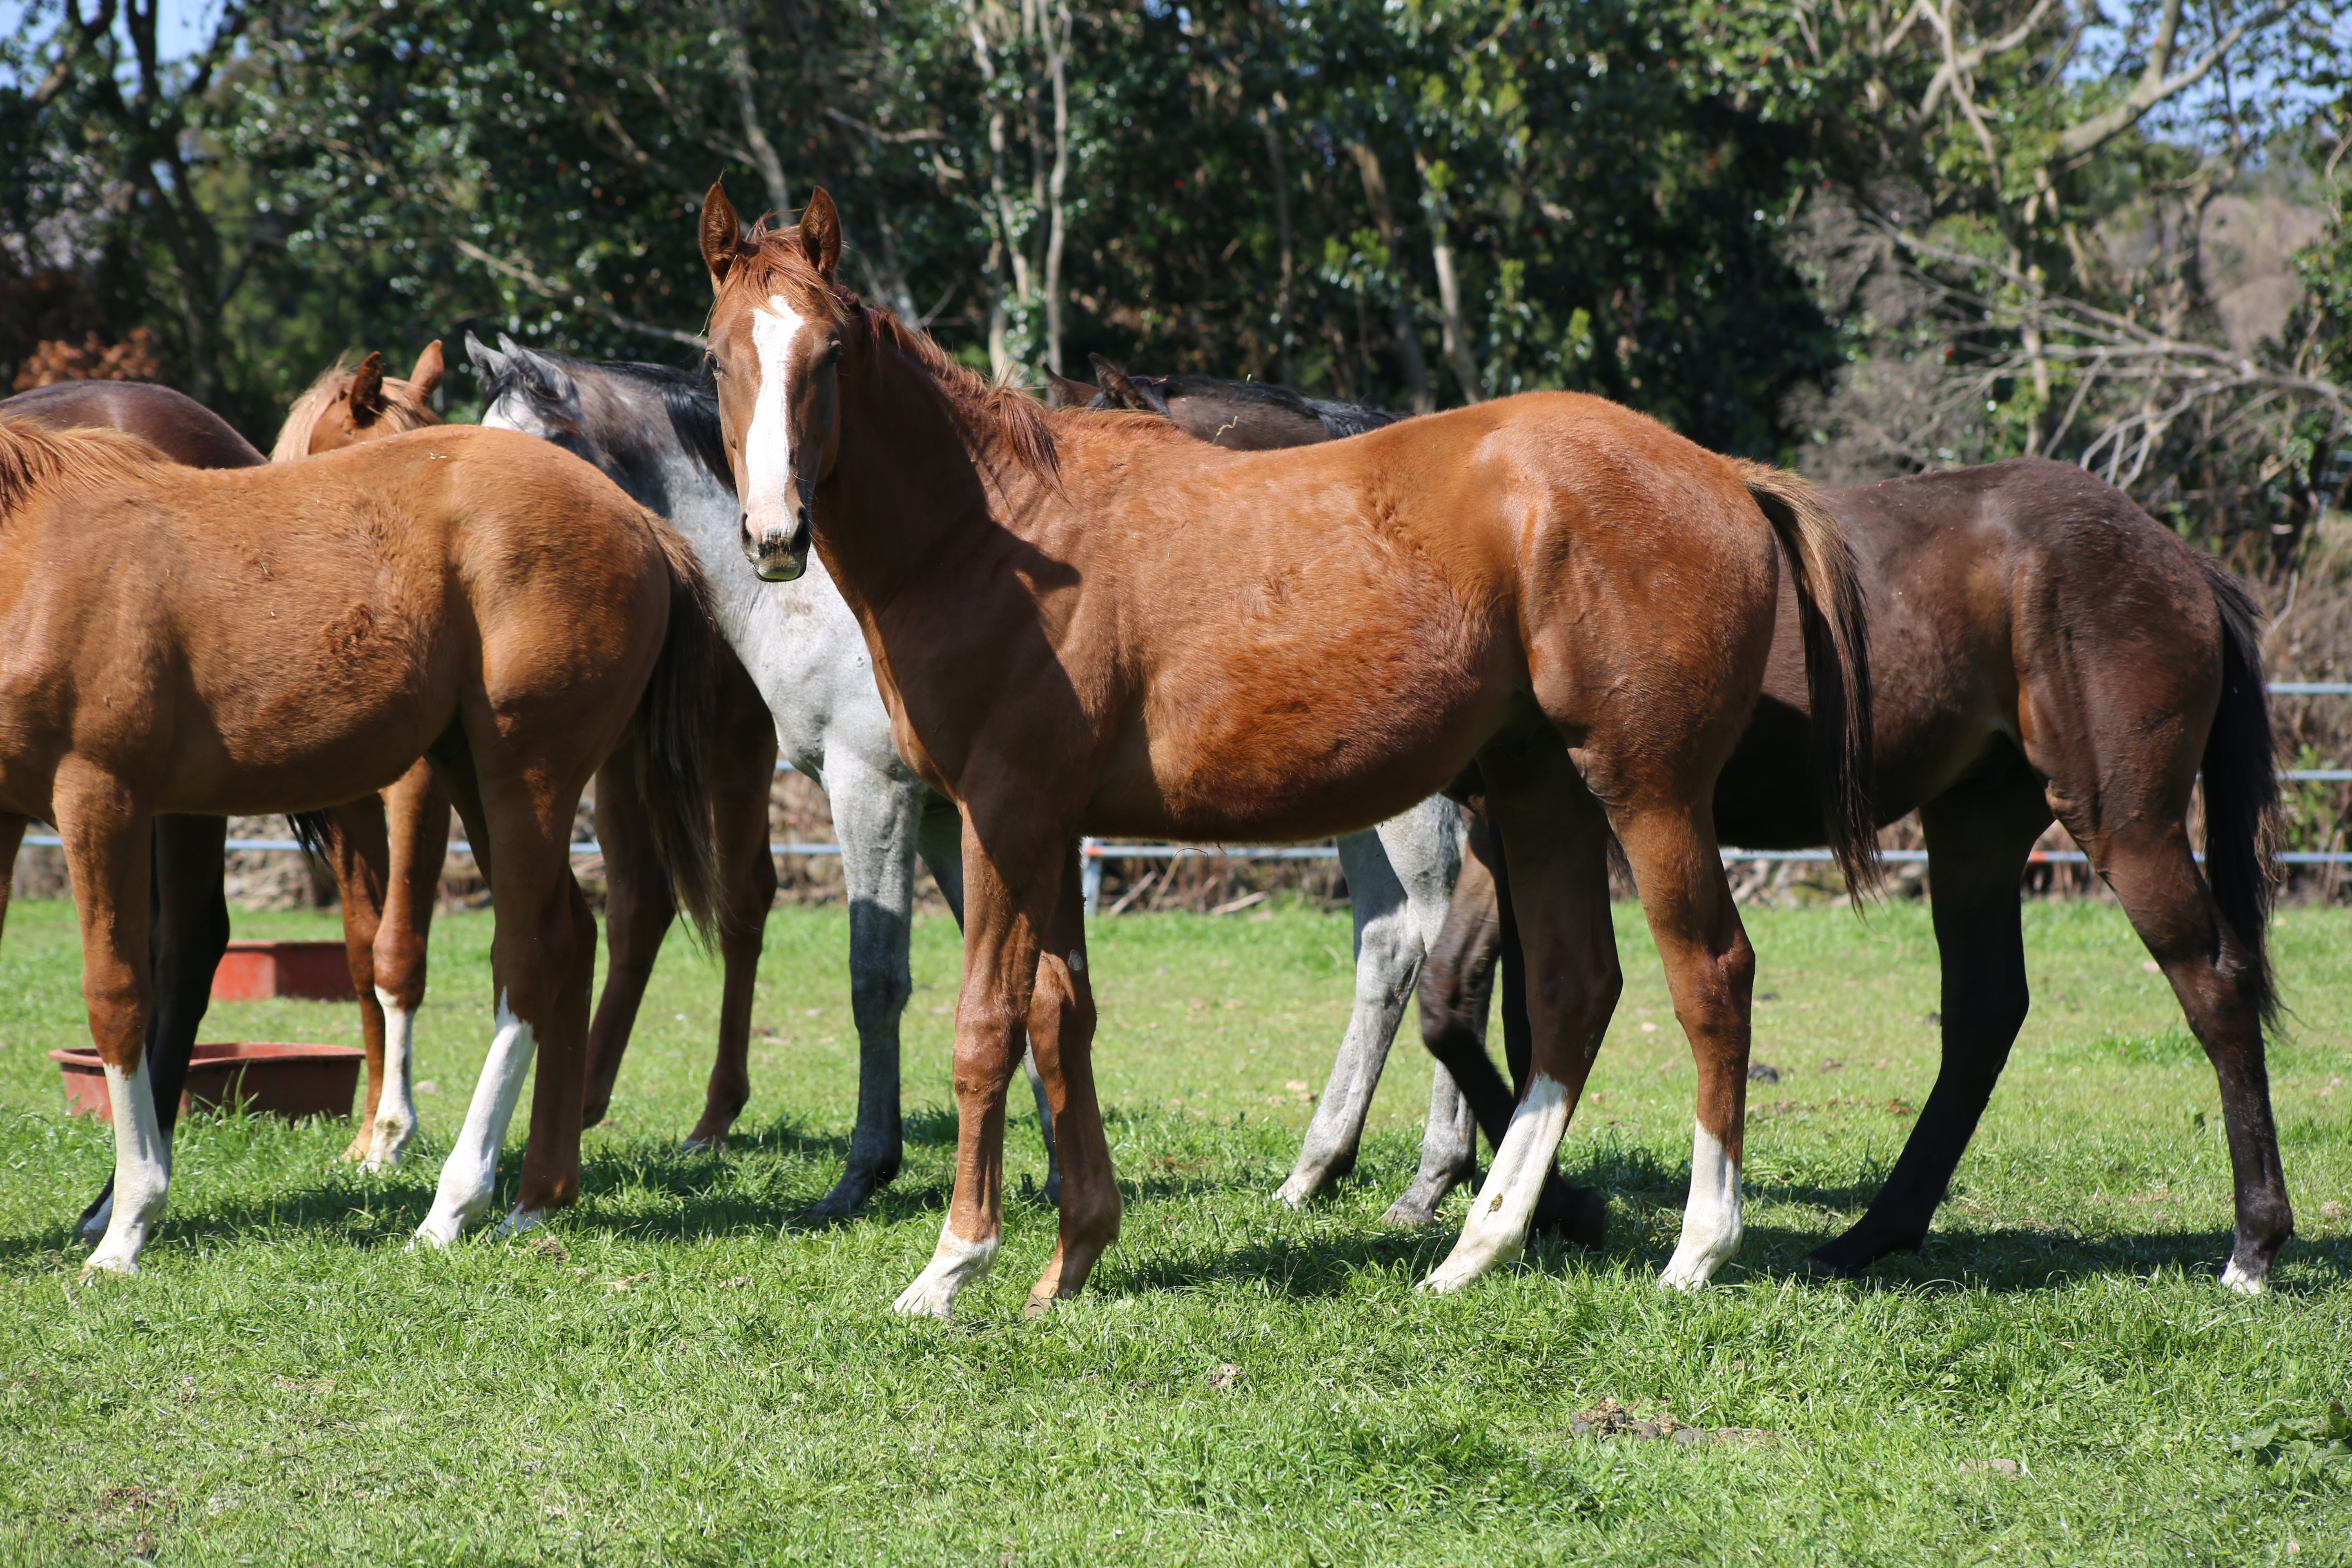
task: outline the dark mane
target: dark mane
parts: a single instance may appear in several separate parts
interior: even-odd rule
[[[734,481],[720,432],[714,383],[706,365],[693,372],[658,363],[622,361],[593,362],[554,351],[533,348],[528,352],[570,373],[593,371],[604,376],[639,383],[656,394],[682,446],[715,476],[731,488]],[[543,399],[535,379],[524,373],[516,358],[509,356],[482,382],[482,399],[485,409],[510,392],[520,393],[552,422],[571,429],[572,421]]]
[[[1164,414],[1167,399],[1195,396],[1216,397],[1231,402],[1254,403],[1318,422],[1333,438],[1342,438],[1386,426],[1406,416],[1354,404],[1316,398],[1282,384],[1258,381],[1236,381],[1202,375],[1180,374],[1162,376],[1130,376],[1130,380],[1144,395],[1159,403]]]
[[[982,376],[952,360],[929,335],[908,326],[887,310],[864,303],[856,294],[823,278],[806,257],[796,227],[766,229],[749,237],[727,279],[728,289],[750,289],[763,296],[785,291],[796,301],[814,301],[824,315],[845,331],[863,326],[873,346],[893,348],[919,365],[941,393],[980,428],[1001,440],[1017,463],[1046,484],[1059,488],[1058,455],[1042,406],[1015,385]]]
[[[692,372],[653,363],[603,361],[601,370],[651,384],[661,399],[665,410],[682,446],[731,489],[735,480],[725,449],[719,421],[715,384],[707,363]]]

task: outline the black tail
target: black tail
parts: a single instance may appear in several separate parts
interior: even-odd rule
[[[1750,462],[1738,461],[1748,489],[1774,530],[1791,565],[1804,646],[1814,767],[1826,840],[1856,900],[1882,884],[1872,783],[1874,765],[1873,699],[1861,584],[1843,530],[1811,484],[1793,474]]]
[[[2267,927],[2277,888],[2274,856],[2281,840],[2281,801],[2276,772],[2276,743],[2269,714],[2261,649],[2262,613],[2243,585],[2211,556],[2196,552],[2222,622],[2223,691],[2201,761],[2205,812],[2205,874],[2226,927],[2225,944],[2234,949],[2264,1027],[2277,1027],[2279,1005],[2267,945]]]
[[[639,705],[632,737],[635,774],[654,847],[677,907],[707,942],[717,929],[721,905],[721,882],[713,834],[713,803],[705,761],[713,724],[719,635],[710,616],[706,581],[688,544],[666,521],[648,513],[647,518],[667,561],[672,594],[665,642]]]
[[[326,811],[308,811],[289,814],[287,818],[291,835],[301,850],[329,866],[334,863],[333,846],[337,829],[331,814]]]

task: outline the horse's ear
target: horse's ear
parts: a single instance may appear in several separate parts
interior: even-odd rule
[[[706,195],[699,222],[699,238],[702,255],[709,274],[715,295],[722,288],[729,272],[741,253],[741,225],[736,211],[724,193],[722,183],[715,181]]]
[[[1136,411],[1152,412],[1150,405],[1122,370],[1099,353],[1088,356],[1097,373],[1097,384],[1116,406]]]
[[[569,402],[574,395],[573,384],[568,374],[559,363],[533,350],[519,347],[513,356],[516,363],[549,401],[558,403]]]
[[[381,353],[371,352],[354,372],[348,395],[353,412],[373,415],[383,413],[385,405],[383,391],[383,369]]]
[[[826,191],[820,187],[814,189],[798,227],[800,238],[805,256],[827,283],[834,280],[843,246],[837,209]]]
[[[421,353],[408,379],[416,395],[421,399],[429,399],[445,377],[445,364],[442,342],[436,338]]]
[[[493,379],[502,373],[505,365],[505,356],[483,344],[469,330],[466,334],[465,344],[467,354],[478,378],[485,382]]]
[[[1093,403],[1097,395],[1097,389],[1090,384],[1062,376],[1048,369],[1045,371],[1046,397],[1049,406],[1083,408]]]

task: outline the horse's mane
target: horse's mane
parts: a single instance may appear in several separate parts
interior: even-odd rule
[[[1337,439],[1383,427],[1408,416],[1356,404],[1315,397],[1281,384],[1259,381],[1239,381],[1187,374],[1174,374],[1159,377],[1130,377],[1137,388],[1148,396],[1157,395],[1160,400],[1188,396],[1219,396],[1234,402],[1255,403],[1315,420]]]
[[[1059,487],[1059,458],[1044,407],[1009,380],[984,377],[954,361],[926,333],[906,324],[886,309],[863,302],[855,293],[822,277],[807,258],[796,227],[769,227],[750,235],[730,274],[729,286],[751,289],[762,295],[786,291],[797,300],[815,300],[825,316],[845,331],[864,329],[874,346],[896,349],[920,367],[947,399],[983,431],[999,438],[1017,463],[1048,486]]]
[[[294,402],[269,456],[272,461],[284,461],[306,456],[318,420],[338,395],[351,386],[357,364],[348,352],[329,366]],[[382,381],[386,405],[382,420],[394,435],[442,423],[425,396],[408,380],[386,374]]]
[[[680,444],[715,476],[732,488],[734,477],[724,447],[714,382],[707,364],[694,372],[646,362],[585,360],[554,351],[532,348],[526,352],[577,376],[586,373],[641,384],[657,395]],[[541,389],[536,379],[522,373],[518,359],[509,355],[482,383],[482,405],[486,410],[510,392],[519,393],[552,421],[570,425],[570,417],[541,396]]]
[[[140,437],[111,429],[93,427],[61,429],[31,419],[0,419],[0,518],[14,514],[47,489],[80,487],[151,479],[156,467],[170,465],[164,453]]]

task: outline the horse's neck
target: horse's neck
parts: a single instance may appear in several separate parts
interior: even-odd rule
[[[644,489],[659,494],[667,514],[693,549],[710,586],[713,615],[724,637],[762,692],[788,759],[803,769],[821,767],[824,755],[845,743],[866,752],[876,733],[887,752],[887,730],[858,625],[822,563],[812,555],[808,572],[794,584],[762,584],[752,571],[741,547],[740,510],[734,490],[681,447],[646,455]]]

